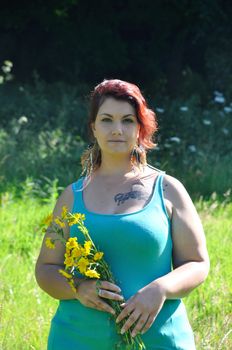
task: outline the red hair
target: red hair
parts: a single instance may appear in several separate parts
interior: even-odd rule
[[[137,118],[140,125],[139,140],[139,145],[145,149],[150,149],[156,147],[152,140],[152,136],[157,130],[157,121],[155,113],[150,109],[148,107],[145,99],[141,93],[140,89],[134,84],[120,80],[116,79],[111,80],[105,80],[101,83],[95,87],[94,91],[91,93],[90,110],[90,124],[94,122],[96,118],[99,109],[102,104],[107,97],[113,97],[113,98],[126,101],[132,105],[136,110]]]

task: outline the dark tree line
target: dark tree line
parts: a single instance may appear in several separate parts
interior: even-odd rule
[[[115,1],[103,0],[54,0],[44,1],[40,0],[2,3],[0,14],[0,56],[1,62],[5,59],[11,60],[14,64],[14,74],[17,81],[30,82],[35,71],[47,82],[62,81],[72,84],[92,85],[106,78],[116,77],[138,83],[155,93],[164,92],[172,96],[185,93],[190,94],[197,89],[204,95],[208,88],[222,89],[231,85],[232,67],[231,59],[232,43],[232,4],[230,0],[119,0]]]

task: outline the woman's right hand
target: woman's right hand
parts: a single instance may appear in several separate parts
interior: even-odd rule
[[[88,307],[96,309],[101,311],[108,312],[114,315],[115,313],[114,309],[107,303],[102,298],[109,299],[123,302],[124,300],[123,296],[119,294],[121,290],[118,286],[112,283],[107,281],[93,280],[83,280],[79,285],[77,292],[77,299],[84,305]]]

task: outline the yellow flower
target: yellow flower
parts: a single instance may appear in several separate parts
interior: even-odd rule
[[[71,250],[66,249],[66,253],[64,255],[65,258],[67,258],[71,257]]]
[[[77,265],[80,272],[80,273],[84,274],[86,272],[86,268],[89,266],[89,262],[88,259],[82,257],[78,262]]]
[[[74,282],[72,279],[68,281],[68,283],[73,291],[74,292],[75,292],[76,294],[77,290],[75,287]]]
[[[72,249],[78,247],[77,238],[78,237],[75,237],[71,238],[73,237],[69,238],[67,242],[66,243],[66,249]]]
[[[82,253],[82,251],[80,247],[78,247],[80,246],[76,247],[72,250],[71,255],[73,258],[77,258],[81,257]]]
[[[85,272],[85,276],[92,278],[100,278],[100,274],[95,270],[88,270]]]
[[[71,257],[66,257],[64,262],[65,266],[70,267],[72,267],[74,264],[73,258]]]
[[[45,243],[47,248],[51,249],[55,249],[55,245],[54,240],[52,240],[49,236],[47,239],[46,237]]]
[[[71,217],[70,217],[68,221],[68,225],[71,226],[75,224],[78,224],[81,219],[81,221],[85,220],[85,216],[84,214],[76,213],[71,215],[73,216]]]
[[[84,221],[85,219],[85,214],[80,214],[79,212],[78,216],[79,214],[79,220]],[[75,215],[75,214],[74,213],[74,215]]]
[[[48,226],[50,225],[53,220],[53,214],[49,214],[43,221],[43,225],[44,224]]]
[[[68,208],[65,206],[62,207],[62,211],[61,215],[62,219],[65,219],[67,215],[68,211]]]
[[[103,257],[104,253],[102,252],[97,252],[96,254],[95,252],[94,259],[95,261],[99,260]]]
[[[89,255],[91,250],[92,244],[92,242],[90,241],[85,241],[83,251],[83,255]]]
[[[56,221],[54,222],[62,228],[66,227],[65,226],[65,223],[61,221],[59,217],[58,217],[54,220]]]
[[[68,279],[72,278],[72,275],[66,272],[65,270],[60,269],[58,270],[60,274],[61,274]]]

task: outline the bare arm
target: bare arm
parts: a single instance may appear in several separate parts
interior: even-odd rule
[[[66,280],[58,271],[59,269],[64,268],[64,260],[65,248],[60,242],[56,241],[55,249],[48,249],[45,244],[46,237],[57,238],[57,233],[50,233],[46,232],[43,241],[41,249],[36,265],[35,270],[35,274],[38,285],[46,292],[51,296],[57,299],[73,299],[77,297],[70,287]],[[60,216],[62,211],[62,207],[66,206],[70,212],[73,204],[73,196],[71,186],[68,186],[61,195],[58,200],[54,209],[53,213],[53,217]],[[64,228],[65,238],[67,239],[69,236],[69,229],[68,225]]]
[[[173,271],[153,282],[158,283],[164,289],[166,298],[171,299],[180,298],[184,296],[204,281],[208,274],[209,268],[209,259],[206,246],[206,242],[202,224],[190,197],[182,184],[177,180],[169,176],[166,176],[165,183],[165,196],[172,204],[172,219],[171,217],[172,227],[173,253]]]

